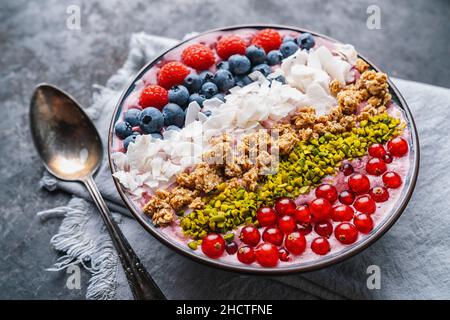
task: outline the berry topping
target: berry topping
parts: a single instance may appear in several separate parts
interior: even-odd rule
[[[129,123],[132,127],[140,126],[139,125],[139,119],[140,113],[141,111],[137,109],[129,109],[129,110],[125,112],[124,117],[125,122]]]
[[[367,176],[363,174],[356,173],[349,177],[348,182],[349,187],[354,193],[359,194],[367,193],[369,191],[370,187],[370,182]]]
[[[335,229],[334,233],[337,240],[344,244],[351,244],[355,242],[357,240],[358,236],[358,231],[354,225],[350,223],[346,222],[339,224]]]
[[[181,128],[182,127],[184,126],[185,118],[185,113],[182,108],[178,105],[174,103],[169,103],[164,107],[162,112],[164,119],[164,124],[165,126],[169,126],[173,125]]]
[[[266,29],[259,31],[252,40],[252,44],[262,47],[265,51],[266,52],[270,52],[268,51],[279,49],[280,45],[281,45],[282,41],[280,34],[276,31],[272,29]]]
[[[332,216],[333,221],[339,222],[350,221],[352,220],[354,215],[354,210],[348,205],[344,204],[334,207],[333,206],[332,214],[331,218]]]
[[[199,91],[203,83],[201,78],[199,75],[192,73],[185,77],[185,78],[183,82],[184,86],[188,89],[191,94]]]
[[[374,200],[368,195],[362,195],[364,196],[359,196],[355,201],[353,205],[356,210],[362,213],[373,214],[376,210],[376,204]]]
[[[244,246],[240,248],[239,249],[237,253],[237,257],[239,261],[245,264],[250,264],[254,262],[256,258],[254,249],[251,247],[248,246]]]
[[[286,58],[294,54],[299,48],[295,42],[291,41],[286,41],[281,44],[280,51],[282,54],[284,58]]]
[[[316,188],[315,193],[315,194],[317,198],[322,198],[327,200],[331,203],[333,203],[338,199],[338,195],[337,191],[335,187],[329,184],[321,184],[320,186]]]
[[[123,147],[127,150],[130,143],[134,143],[136,139],[140,134],[136,132],[133,132],[133,134],[124,139],[123,143]]]
[[[259,223],[260,226],[263,227],[272,226],[276,224],[277,220],[277,216],[276,212],[273,208],[264,206],[258,209],[257,214],[257,219]]]
[[[329,242],[326,238],[322,237],[318,237],[313,240],[311,244],[311,248],[313,252],[319,255],[326,255],[331,249]]]
[[[369,233],[373,228],[374,224],[372,219],[370,215],[368,214],[362,213],[355,216],[353,222],[358,231],[365,234]]]
[[[284,236],[282,231],[278,228],[273,227],[269,227],[265,229],[262,236],[263,240],[263,241],[271,243],[277,246],[279,246],[282,244]]]
[[[285,242],[285,246],[287,250],[291,253],[295,255],[299,255],[303,253],[306,248],[306,239],[304,235],[299,232],[292,232],[286,236]]]
[[[206,97],[204,95],[196,93],[194,93],[189,97],[188,104],[194,101],[198,103],[201,107],[203,104],[203,103],[206,99]]]
[[[311,214],[308,206],[306,205],[300,205],[295,209],[294,216],[298,223],[310,223],[311,221]]]
[[[329,201],[325,199],[319,198],[318,198],[314,200],[309,204],[309,207],[313,221],[318,222],[328,220],[331,216],[332,207]]]
[[[200,70],[204,70],[210,67],[215,63],[215,59],[213,51],[208,47],[202,44],[193,44],[183,50],[181,57],[183,63],[195,69]]]
[[[229,70],[229,63],[226,61],[219,61],[221,62],[217,63],[216,68],[218,70]]]
[[[408,150],[408,143],[403,138],[399,137],[394,138],[388,142],[387,147],[390,154],[397,157],[401,157],[407,154]]]
[[[222,59],[226,60],[231,56],[235,54],[239,54],[241,55],[245,54],[246,49],[246,45],[243,39],[240,37],[236,35],[229,35],[231,36],[224,37],[220,39],[217,43],[216,48],[217,53]]]
[[[342,173],[343,171],[344,176],[348,176],[354,173],[354,169],[352,165],[348,163],[344,163],[341,169]]]
[[[141,112],[140,117],[140,126],[141,130],[145,133],[159,133],[162,128],[164,124],[164,118],[162,113],[157,109],[153,107],[148,107]]]
[[[186,66],[179,62],[174,61],[168,63],[161,67],[157,76],[157,81],[159,85],[167,89],[168,89],[175,85],[182,84],[184,80],[190,73],[189,69]]]
[[[383,161],[384,159],[385,163],[389,164],[392,163],[393,159],[393,157],[388,153],[387,153],[383,156]]]
[[[278,250],[276,246],[272,244],[264,242],[260,244],[256,247],[254,251],[255,251],[256,260],[261,266],[266,267],[274,267],[278,264],[279,258]]]
[[[295,213],[296,205],[294,201],[288,198],[280,198],[275,202],[275,206],[274,207],[278,214],[283,215],[292,215]]]
[[[255,72],[257,71],[262,73],[263,75],[267,77],[272,71],[271,67],[269,65],[265,64],[260,64],[255,66],[254,66],[251,71],[251,72]]]
[[[285,262],[290,261],[291,259],[289,252],[284,248],[280,248],[279,251],[279,260]]]
[[[212,82],[205,82],[202,86],[200,92],[206,99],[210,99],[211,98],[216,94],[218,93],[218,89],[216,85]]]
[[[278,221],[278,225],[282,232],[286,234],[291,232],[295,230],[297,224],[295,219],[294,218],[294,217],[287,215],[283,215],[285,216],[280,217]]]
[[[315,232],[319,235],[327,238],[331,235],[333,231],[333,227],[331,223],[327,221],[323,221],[325,222],[320,222],[315,224],[314,229]]]
[[[211,71],[205,70],[199,74],[200,79],[201,79],[203,85],[206,82],[212,82],[214,77],[214,75]]]
[[[242,75],[248,73],[251,67],[251,63],[249,59],[245,56],[243,55],[239,55],[235,54],[230,57],[228,61],[229,65],[229,71],[230,71],[235,75]]]
[[[297,42],[301,49],[305,49],[308,50],[314,47],[315,43],[314,37],[309,33],[303,33],[297,38]]]
[[[369,194],[374,201],[377,202],[386,202],[389,198],[389,194],[388,190],[384,187],[373,187],[369,192]]]
[[[376,158],[372,158],[367,162],[366,167],[366,171],[370,174],[372,175],[379,176],[384,173],[387,169],[387,167],[385,163],[382,159]]]
[[[281,64],[281,62],[283,58],[283,54],[278,50],[271,50],[267,55],[267,64],[271,66]]]
[[[217,86],[220,91],[225,92],[232,88],[235,84],[235,79],[232,74],[232,73],[227,70],[223,69],[221,69],[216,72],[214,76],[213,81]]]
[[[382,159],[386,154],[386,152],[384,148],[381,144],[375,143],[376,144],[372,144],[368,149],[368,152],[370,156]]]
[[[117,122],[114,127],[115,133],[119,138],[124,139],[133,134],[132,126],[127,122]]]
[[[353,192],[349,190],[343,190],[339,195],[339,201],[343,204],[349,205],[353,204],[354,200],[355,200],[355,196]]]
[[[313,229],[311,223],[298,223],[297,226],[297,231],[306,236],[307,235],[312,232]]]
[[[231,255],[235,254],[238,250],[238,246],[237,246],[236,242],[231,242],[226,244],[226,248],[225,248],[227,253]]]
[[[402,180],[400,176],[397,173],[393,172],[387,172],[383,175],[382,180],[386,187],[393,189],[395,189],[401,186],[402,182]]]
[[[251,78],[246,75],[237,75],[235,78],[236,83],[235,84],[240,87],[246,86],[247,85],[253,82],[251,79]]]
[[[241,229],[240,238],[242,241],[244,243],[251,246],[256,246],[260,241],[261,237],[259,232],[257,228],[253,226],[247,226]]]
[[[142,92],[139,99],[139,104],[143,107],[141,108],[153,107],[161,110],[165,105],[169,102],[168,93],[164,88],[158,85],[150,85],[145,88]]]
[[[252,65],[256,65],[264,63],[266,59],[266,52],[261,47],[254,45],[250,45],[246,50],[245,54],[250,61],[251,61]]]
[[[169,102],[174,103],[178,105],[184,109],[187,105],[189,98],[189,91],[186,87],[181,85],[179,85],[172,87],[168,92],[168,96]]]
[[[220,235],[212,233],[203,238],[201,246],[202,252],[206,255],[211,258],[216,258],[220,257],[223,253],[225,249],[225,242],[221,235]]]

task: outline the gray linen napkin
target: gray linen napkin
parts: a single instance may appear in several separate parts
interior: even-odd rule
[[[106,159],[95,180],[118,220],[125,235],[168,298],[189,299],[224,299],[228,298],[279,299],[358,299],[381,298],[389,299],[414,298],[450,298],[450,254],[448,250],[450,221],[450,198],[445,190],[449,187],[450,144],[449,135],[445,130],[450,120],[450,90],[394,78],[395,83],[403,94],[411,109],[418,127],[422,153],[419,179],[413,196],[403,215],[389,232],[364,252],[342,263],[319,271],[303,274],[278,277],[245,276],[204,266],[175,253],[150,236],[130,215],[124,207],[114,187]],[[53,246],[64,254],[51,270],[59,270],[76,263],[82,263],[92,274],[86,296],[90,299],[128,299],[132,298],[118,259],[98,214],[87,192],[81,185],[59,181],[45,173],[40,184],[50,190],[63,190],[75,196],[67,205],[38,213],[42,219],[58,216],[64,216],[59,232],[50,240]],[[129,56],[123,67],[114,75],[95,97],[95,104],[87,109],[102,136],[106,138],[110,118],[114,107],[123,89],[142,66],[159,52],[178,41],[139,33],[131,37]],[[370,289],[367,285],[367,268],[373,265],[380,267],[381,289]]]

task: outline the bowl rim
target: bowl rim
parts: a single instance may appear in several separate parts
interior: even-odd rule
[[[417,129],[411,112],[405,100],[393,82],[388,77],[388,83],[390,87],[390,91],[394,93],[398,101],[399,106],[403,111],[411,129],[411,141],[414,152],[411,179],[405,194],[396,210],[391,213],[376,232],[368,235],[363,240],[356,243],[346,251],[330,258],[311,263],[305,266],[299,265],[272,268],[252,267],[245,265],[232,264],[197,254],[186,246],[185,248],[180,245],[165,238],[154,225],[145,220],[142,213],[138,212],[117,179],[112,177],[117,190],[124,203],[133,216],[144,228],[148,232],[165,245],[177,252],[197,262],[224,270],[256,275],[282,275],[314,271],[334,265],[350,258],[361,252],[373,244],[385,234],[394,224],[402,214],[410,200],[416,185],[419,170],[420,158],[420,149]],[[127,96],[133,91],[135,82],[141,78],[145,72],[160,60],[164,55],[187,42],[214,32],[229,31],[240,29],[261,29],[270,28],[288,30],[303,33],[308,32],[315,36],[323,38],[333,42],[343,43],[337,40],[325,35],[309,30],[292,26],[277,24],[240,24],[211,29],[184,40],[164,51],[143,66],[137,73],[123,91],[112,113],[108,134],[108,144],[107,148],[108,160],[111,174],[115,173],[114,164],[111,155],[111,148],[115,123],[118,111]],[[376,71],[381,70],[358,52],[358,57],[364,60]]]

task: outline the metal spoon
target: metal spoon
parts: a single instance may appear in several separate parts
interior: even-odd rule
[[[37,86],[31,100],[30,109],[30,118],[31,130],[35,146],[47,170],[59,179],[70,181],[80,181],[87,187],[99,210],[116,249],[132,292],[135,299],[166,299],[163,294],[144,267],[115,222],[93,179],[93,175],[100,166],[103,155],[103,149],[101,140],[96,128],[77,102],[62,90],[47,84]]]

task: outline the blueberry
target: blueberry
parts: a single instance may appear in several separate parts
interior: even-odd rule
[[[212,113],[211,110],[207,110],[202,113],[208,117],[211,116]]]
[[[281,64],[283,57],[282,53],[278,50],[273,50],[268,53],[267,58],[268,64],[271,66]]]
[[[176,104],[172,103],[169,103],[164,107],[162,112],[164,119],[164,125],[166,126],[175,125],[179,127],[183,127],[185,119],[185,114],[182,108]]]
[[[284,58],[285,58],[292,55],[293,54],[298,50],[298,48],[297,44],[292,41],[287,41],[289,42],[284,42],[280,47],[280,51],[282,54]]]
[[[297,42],[301,49],[305,49],[308,50],[315,46],[315,41],[313,37],[310,33],[303,33],[298,37]]]
[[[129,136],[125,139],[124,138],[123,145],[125,149],[128,149],[128,147],[130,143],[134,143],[137,137],[137,136],[141,135],[137,132],[133,132],[133,134]]]
[[[255,45],[250,45],[246,50],[246,54],[247,58],[251,61],[252,65],[257,65],[265,62],[266,56],[264,49]]]
[[[188,89],[190,93],[198,92],[200,89],[202,84],[202,80],[200,76],[196,74],[192,73],[191,72],[184,80],[184,86]]]
[[[206,97],[204,95],[196,93],[193,93],[189,98],[189,103],[196,101],[201,107],[203,104],[203,103],[206,99]]]
[[[218,87],[212,82],[207,82],[202,85],[200,93],[204,95],[206,99],[210,99],[213,96],[218,93]]]
[[[168,93],[169,102],[175,103],[176,104],[183,108],[185,108],[187,105],[189,97],[189,92],[187,88],[181,85],[176,85],[169,90]]]
[[[181,129],[181,128],[175,125],[169,125],[171,126],[167,126],[165,130],[168,131],[172,130],[176,131],[180,131]]]
[[[153,107],[150,107],[143,110],[140,115],[140,127],[144,133],[152,133],[159,132],[163,126],[164,124],[164,118],[161,112],[157,109]]]
[[[286,42],[291,41],[295,42],[296,40],[295,38],[289,35],[287,35],[283,38],[283,42]]]
[[[163,136],[159,133],[153,133],[149,134],[154,138],[157,139],[163,139]]]
[[[211,82],[213,80],[214,74],[212,72],[208,71],[204,71],[199,74],[199,75],[202,81],[202,85],[203,84],[207,82]]]
[[[251,78],[246,75],[236,76],[236,85],[242,87],[247,85],[253,82]]]
[[[215,98],[220,100],[224,102],[225,102],[225,98],[223,94],[219,93],[215,95],[211,98]]]
[[[235,54],[230,57],[228,61],[230,70],[234,75],[240,75],[245,74],[249,71],[251,67],[251,63],[249,59],[245,56],[243,55]]]
[[[122,139],[124,139],[129,136],[133,133],[131,125],[127,122],[117,122],[115,125],[115,132],[118,137]]]
[[[214,76],[213,82],[216,84],[220,92],[226,92],[230,89],[235,85],[235,80],[232,74],[227,70],[218,70]]]
[[[286,80],[284,76],[280,75],[274,78],[270,79],[270,82],[275,81],[279,82],[283,84],[286,84]]]
[[[216,65],[216,69],[219,70],[223,69],[224,70],[229,70],[229,63],[226,61],[222,61],[220,62]]]
[[[132,108],[125,112],[124,118],[125,122],[128,122],[132,127],[140,125],[139,124],[139,116],[141,111],[137,109]]]
[[[265,76],[269,75],[272,71],[269,65],[265,64],[260,64],[252,68],[252,72],[258,71],[262,73]]]

